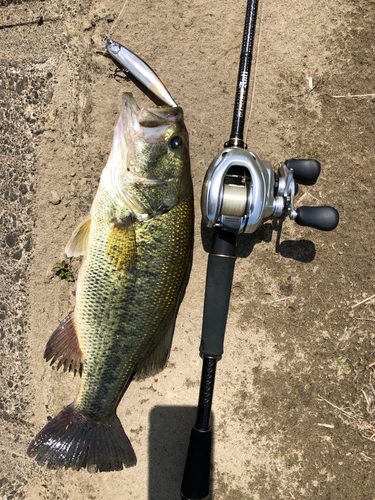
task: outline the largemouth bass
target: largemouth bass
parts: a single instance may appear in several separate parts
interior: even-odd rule
[[[192,254],[193,224],[193,197],[188,148],[188,136],[183,120],[182,108],[176,107],[138,108],[132,94],[126,93],[123,97],[122,109],[114,134],[114,138],[108,161],[102,173],[99,186],[88,218],[76,229],[67,245],[66,252],[68,256],[84,255],[77,283],[75,312],[65,318],[47,343],[45,358],[69,370],[82,372],[81,388],[76,401],[65,408],[40,431],[28,448],[28,453],[38,463],[53,468],[70,467],[77,470],[86,467],[92,471],[120,470],[136,464],[136,456],[116,414],[118,404],[132,379],[154,373],[163,367],[169,355],[177,311],[188,279]]]

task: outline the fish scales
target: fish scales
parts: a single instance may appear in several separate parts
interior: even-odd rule
[[[124,94],[122,108],[108,161],[101,177],[100,184],[88,217],[74,231],[66,250],[68,256],[84,256],[77,283],[75,314],[64,319],[48,341],[45,353],[46,360],[82,375],[81,388],[76,401],[65,408],[39,432],[28,448],[28,453],[40,464],[52,468],[70,467],[77,470],[86,467],[91,471],[119,470],[136,464],[136,456],[116,414],[116,408],[133,377],[145,376],[162,368],[169,354],[176,315],[189,275],[192,253],[193,223],[193,197],[188,150],[188,137],[183,121],[181,108],[170,107],[139,109],[131,94]]]
[[[81,394],[75,405],[78,411],[83,410],[85,415],[102,419],[107,418],[120,393],[124,382],[130,375],[141,355],[147,356],[165,332],[165,326],[173,317],[177,304],[179,291],[190,259],[192,207],[187,201],[149,223],[134,223],[134,229],[137,252],[136,264],[131,270],[118,268],[107,252],[109,233],[104,231],[100,222],[93,232],[93,236],[100,244],[95,246],[95,251],[89,252],[80,272],[81,285],[79,281],[75,318],[80,345],[86,359],[85,368],[82,377],[82,386],[86,389]],[[124,230],[125,239],[129,231]],[[155,257],[155,246],[159,251]],[[98,281],[96,275],[104,277]],[[98,399],[103,403],[98,406]],[[152,287],[148,284],[152,279]]]

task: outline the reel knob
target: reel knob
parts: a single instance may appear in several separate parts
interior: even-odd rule
[[[317,160],[313,159],[290,159],[286,160],[285,164],[289,170],[293,168],[293,177],[296,182],[305,185],[313,185],[318,178],[321,172],[321,165]]]
[[[337,226],[339,222],[339,213],[335,208],[328,206],[315,207],[301,206],[296,210],[297,214],[295,221],[298,225],[311,227],[323,231],[330,231],[334,230]]]

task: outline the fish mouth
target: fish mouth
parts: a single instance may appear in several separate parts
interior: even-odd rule
[[[141,176],[136,170],[136,168],[130,158],[134,145],[135,139],[143,139],[148,143],[156,144],[165,140],[166,135],[172,124],[179,124],[183,119],[183,115],[182,108],[166,106],[147,108],[139,108],[132,94],[133,93],[124,93],[118,127],[118,134],[121,135],[125,142],[123,150],[123,156],[127,163],[128,181],[132,183],[137,182],[161,184],[169,180],[167,179],[155,179],[143,174]]]
[[[165,106],[146,108],[139,108],[132,94],[133,93],[124,93],[123,96],[122,106],[120,116],[124,126],[124,130],[127,129],[131,136],[139,134],[141,128],[150,129],[156,129],[165,126],[169,126],[174,123],[177,124],[183,120],[183,115],[182,108],[178,107]],[[158,136],[160,141],[163,136],[162,131],[155,131],[155,143]]]
[[[156,143],[160,139],[158,136],[162,137],[161,133],[157,134],[153,134],[153,129],[166,126],[164,119],[151,112],[146,108],[140,108],[131,93],[123,93],[122,106],[118,124],[115,131],[115,136],[117,132],[121,136],[123,148],[123,161],[126,162],[126,183],[131,184],[140,183],[148,185],[153,184],[162,184],[164,180],[151,178],[146,175],[139,174],[133,162],[130,157],[134,147],[134,142],[136,138],[143,138]]]
[[[138,171],[132,159],[133,159],[137,141],[144,139],[148,143],[156,143],[165,141],[166,135],[172,124],[179,124],[183,119],[183,108],[166,106],[147,108],[140,108],[131,93],[124,93],[122,103],[120,115],[114,133],[114,139],[109,157],[101,178],[105,187],[119,201],[139,213],[144,213],[145,208],[131,193],[132,189],[127,189],[137,184],[147,186],[160,186],[168,184],[174,180],[171,178],[155,179],[146,173]]]

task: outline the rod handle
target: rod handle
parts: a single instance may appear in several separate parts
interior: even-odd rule
[[[202,355],[212,357],[220,357],[223,353],[223,345],[231,292],[235,263],[236,235],[227,231],[220,229],[215,231],[208,260],[204,306],[202,332],[200,351]]]
[[[191,433],[190,440],[184,472],[181,488],[181,498],[191,500],[203,500],[207,498],[209,494],[210,471],[212,436],[212,430],[200,431],[194,427]]]

